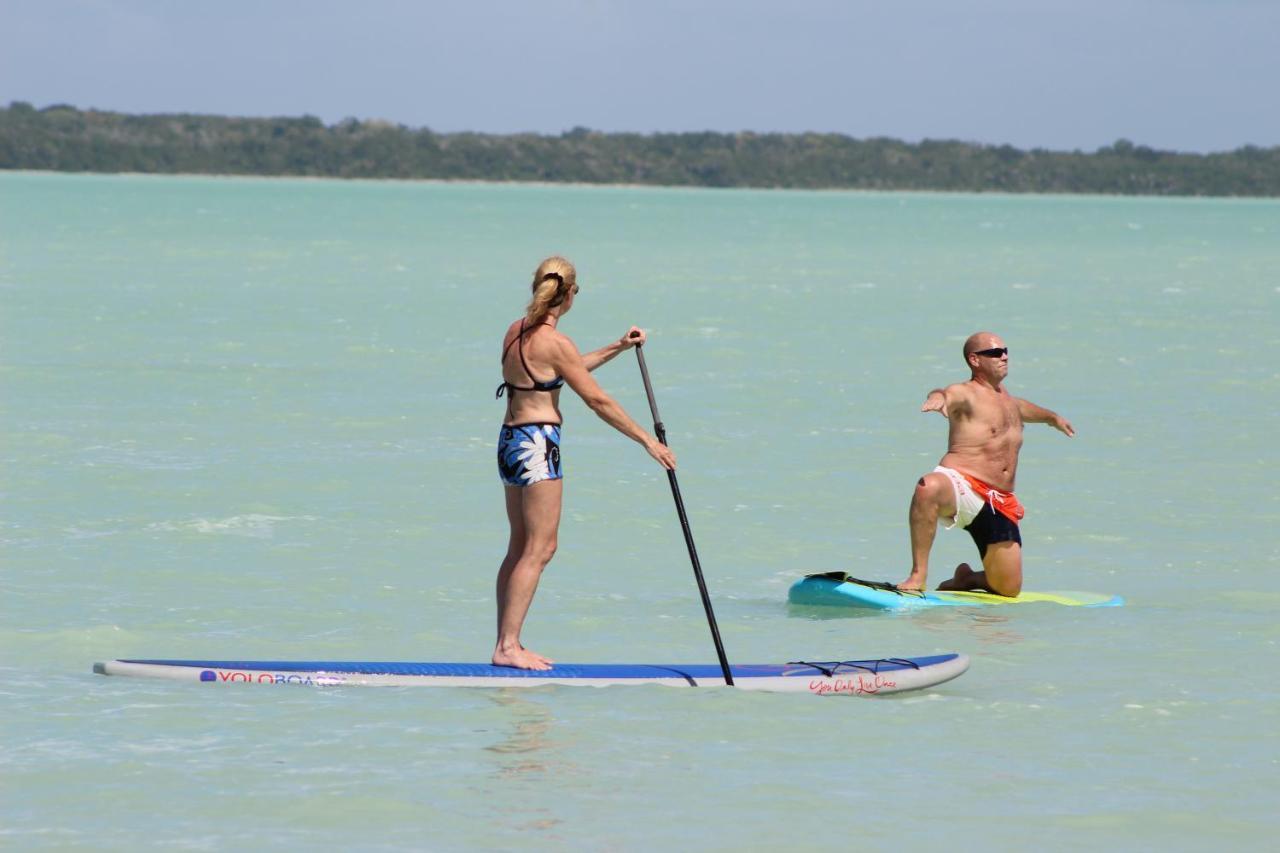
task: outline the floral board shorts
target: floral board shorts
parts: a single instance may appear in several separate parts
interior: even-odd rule
[[[497,452],[497,459],[500,478],[505,484],[523,487],[547,480],[562,479],[560,451],[561,424],[518,424],[514,425],[503,425],[500,430]]]

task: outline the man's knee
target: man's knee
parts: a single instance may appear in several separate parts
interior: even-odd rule
[[[913,507],[927,507],[948,516],[953,515],[953,498],[950,481],[944,476],[935,472],[925,475],[918,479],[914,492],[912,501]]]
[[[936,483],[932,481],[931,475],[925,475],[918,479],[914,492],[914,499],[933,501],[937,494]]]

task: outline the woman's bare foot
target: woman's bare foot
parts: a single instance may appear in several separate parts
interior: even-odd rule
[[[492,664],[496,666],[506,666],[523,669],[536,670],[547,670],[552,668],[553,661],[541,655],[526,649],[522,645],[512,650],[495,649],[492,659]]]
[[[961,563],[956,568],[954,576],[950,579],[939,584],[938,590],[947,591],[966,591],[974,588],[973,579],[975,573],[968,563]]]

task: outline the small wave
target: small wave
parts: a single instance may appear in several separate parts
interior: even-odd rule
[[[84,448],[82,452],[88,466],[115,466],[149,470],[164,470],[187,471],[203,469],[207,463],[187,455],[164,450],[140,448],[131,440],[112,446],[97,445]]]
[[[80,540],[97,538],[116,535],[123,531],[118,529],[100,530],[91,530],[76,526],[63,528],[64,533],[68,539],[76,540]]]
[[[274,536],[276,525],[283,522],[294,521],[314,521],[318,519],[313,516],[274,516],[255,513],[214,520],[201,518],[184,521],[167,521],[150,524],[145,529],[152,532],[194,532],[204,534],[222,534],[260,538],[270,538]]]

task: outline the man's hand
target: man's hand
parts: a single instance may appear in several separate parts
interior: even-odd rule
[[[945,417],[947,416],[946,405],[946,396],[944,391],[940,389],[935,389],[929,393],[921,408],[921,412],[938,412]]]

